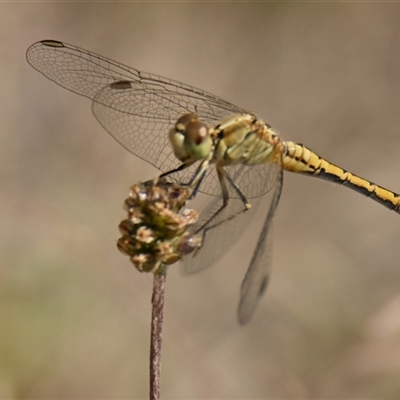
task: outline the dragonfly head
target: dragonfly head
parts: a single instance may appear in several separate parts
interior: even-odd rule
[[[211,128],[199,120],[197,114],[190,113],[182,116],[178,119],[174,127],[169,131],[169,137],[176,157],[183,162],[192,162],[203,159],[208,156],[213,146],[213,142],[211,136]]]

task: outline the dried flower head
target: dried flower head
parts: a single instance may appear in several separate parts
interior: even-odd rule
[[[155,272],[162,266],[173,264],[181,259],[184,255],[188,254],[201,247],[201,238],[191,234],[188,229],[198,220],[198,214],[195,210],[183,209],[190,195],[190,189],[177,184],[169,183],[165,179],[161,179],[157,182],[135,185],[130,188],[129,198],[125,200],[124,208],[128,213],[128,218],[122,221],[118,227],[123,236],[118,240],[117,245],[122,253],[129,256],[132,262],[140,272]]]

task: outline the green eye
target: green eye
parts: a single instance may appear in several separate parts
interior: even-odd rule
[[[209,128],[206,124],[199,121],[197,115],[190,113],[191,114],[186,114],[179,118],[174,127],[170,132],[169,135],[170,140],[173,147],[175,156],[184,162],[192,162],[206,158],[209,154],[212,148],[212,140],[209,132]]]
[[[207,125],[199,121],[193,121],[186,125],[186,130],[184,134],[184,146],[187,153],[190,159],[197,160],[204,158],[208,155],[211,150],[212,142]]]

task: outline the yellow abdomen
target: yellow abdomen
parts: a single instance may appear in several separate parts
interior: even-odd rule
[[[282,161],[284,169],[288,171],[307,174],[341,184],[354,190],[374,200],[390,209],[400,213],[400,195],[353,174],[333,164],[322,158],[302,144],[298,144],[293,142],[283,142],[284,152]]]

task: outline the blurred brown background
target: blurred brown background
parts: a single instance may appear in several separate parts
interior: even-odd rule
[[[91,114],[90,102],[53,84],[30,67],[24,58],[27,47],[37,40],[56,39],[71,43],[140,69],[195,85],[255,112],[275,127],[284,139],[302,142],[336,164],[400,193],[400,5],[392,3],[214,3],[37,3],[4,3],[0,5],[1,125],[0,141],[1,207],[0,397],[6,399],[147,398],[148,388],[149,316],[152,276],[139,274],[116,249],[117,225],[124,216],[121,205],[132,183],[154,177],[157,171],[128,153],[104,131]],[[223,398],[398,398],[400,394],[400,257],[399,246],[400,216],[350,190],[315,179],[286,174],[282,199],[275,219],[273,272],[270,286],[249,326],[241,327],[235,322],[239,288],[246,266],[235,264],[235,253],[229,255],[214,268],[186,279],[173,266],[168,275],[162,372],[162,397],[174,399]],[[246,252],[246,242],[237,251]]]

